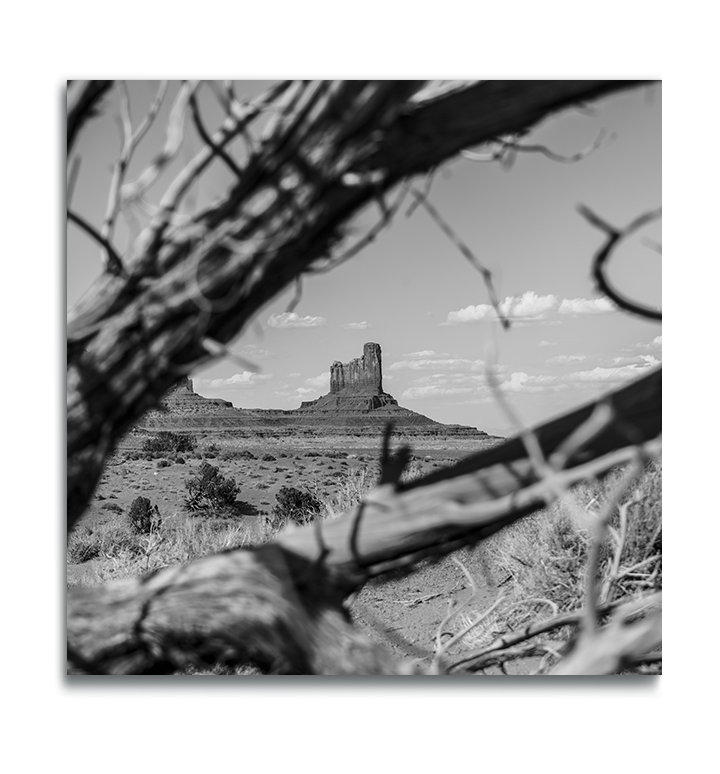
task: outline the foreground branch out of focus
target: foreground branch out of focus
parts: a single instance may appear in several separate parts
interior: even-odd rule
[[[158,211],[118,271],[107,271],[68,316],[67,389],[67,518],[69,531],[85,510],[116,441],[181,378],[219,354],[267,302],[306,273],[330,267],[348,221],[367,203],[381,198],[409,176],[425,173],[468,147],[522,131],[557,110],[640,84],[628,81],[501,81],[466,84],[434,97],[417,98],[422,82],[283,82],[269,96],[276,109],[263,142],[252,151],[223,200],[179,225],[175,217],[184,194],[231,139],[241,134],[265,104],[228,103],[227,120],[167,189]],[[409,571],[420,558],[440,555],[481,540],[551,500],[559,488],[633,458],[633,446],[652,444],[661,431],[661,379],[659,370],[607,398],[611,420],[576,447],[571,440],[593,414],[593,405],[574,411],[536,430],[543,455],[562,452],[556,481],[539,479],[519,439],[406,485],[389,482],[378,487],[357,510],[333,521],[279,534],[277,541],[252,551],[237,550],[104,587],[68,589],[68,657],[73,672],[112,674],[169,673],[188,664],[253,662],[271,672],[289,674],[411,674],[415,669],[397,662],[355,630],[343,609],[343,600],[370,577],[391,571]],[[108,88],[87,87],[68,115],[68,149]],[[182,88],[171,113],[171,121],[195,106],[194,83]],[[119,194],[126,203],[142,193],[142,178]]]

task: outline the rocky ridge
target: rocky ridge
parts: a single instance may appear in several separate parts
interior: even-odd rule
[[[295,433],[326,435],[331,432],[378,437],[390,420],[401,435],[424,435],[437,437],[490,438],[485,432],[461,425],[444,425],[423,415],[400,406],[395,398],[382,389],[382,352],[379,344],[370,341],[364,345],[362,356],[346,363],[335,361],[330,368],[330,392],[315,400],[303,402],[299,408],[290,410],[272,409],[239,409],[226,400],[206,398],[195,393],[191,379],[185,379],[167,395],[160,410],[149,412],[137,426],[138,430],[202,431],[208,433],[231,433],[242,437],[267,433],[285,436]]]

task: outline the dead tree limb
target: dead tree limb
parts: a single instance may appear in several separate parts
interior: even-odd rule
[[[523,131],[556,110],[639,84],[619,81],[484,82],[417,99],[418,82],[351,82],[281,83],[265,100],[243,106],[233,104],[226,122],[169,187],[155,216],[124,263],[127,276],[104,274],[68,317],[67,514],[69,530],[87,506],[113,444],[183,376],[210,359],[244,328],[267,302],[322,260],[332,262],[333,249],[344,239],[346,223],[367,203],[379,200],[406,177],[431,170],[463,149],[501,135]],[[253,551],[236,550],[105,587],[68,589],[68,655],[73,671],[110,674],[168,673],[189,664],[254,662],[268,671],[287,674],[410,674],[414,669],[396,663],[352,627],[341,607],[345,597],[372,576],[413,565],[424,556],[438,556],[481,540],[541,506],[559,488],[632,458],[634,444],[652,444],[661,427],[661,376],[659,370],[607,398],[612,416],[599,432],[577,434],[596,409],[592,404],[538,428],[537,437],[546,458],[562,450],[555,480],[538,477],[520,439],[408,484],[389,482],[376,488],[358,509],[323,525],[321,536],[314,526],[282,533],[274,543]],[[240,176],[220,202],[178,225],[176,215],[189,186],[231,138],[278,98],[262,141],[238,168]],[[182,89],[167,140],[172,152],[186,107],[196,88],[193,82]],[[567,449],[568,439],[583,436],[583,442]]]
[[[267,671],[286,674],[413,674],[412,666],[397,663],[353,628],[342,610],[342,601],[371,576],[409,567],[425,556],[438,556],[483,539],[542,506],[559,482],[537,477],[521,442],[517,439],[403,486],[388,482],[376,487],[358,508],[323,524],[321,537],[313,525],[282,532],[273,543],[256,550],[239,549],[103,587],[68,589],[68,645],[73,670],[85,673],[128,674],[165,674],[190,665],[256,663]],[[633,444],[644,444],[649,452],[661,426],[661,385],[659,370],[604,399],[613,405],[617,421],[566,458],[567,468],[557,472],[566,487],[634,458],[638,452],[625,438],[632,426]],[[535,430],[547,454],[594,413],[594,403]],[[634,656],[645,639],[632,637],[621,646]],[[595,648],[589,658],[597,669]]]
[[[363,207],[411,175],[426,172],[465,148],[501,135],[523,131],[554,111],[641,84],[635,81],[507,81],[482,82],[413,102],[419,83],[391,81],[377,82],[352,81],[281,85],[286,104],[276,115],[273,131],[243,165],[241,177],[222,200],[184,226],[170,227],[183,193],[214,156],[214,151],[206,146],[171,185],[160,210],[125,263],[129,277],[104,275],[69,315],[67,379],[67,528],[78,520],[94,491],[106,456],[114,443],[184,375],[211,358],[202,342],[207,337],[224,345],[239,333],[260,309],[318,260],[329,256],[344,236],[345,223]],[[255,110],[252,105],[233,119],[241,125]],[[194,85],[182,92],[188,100]]]
[[[68,95],[67,118],[67,151],[69,155],[83,125],[96,114],[100,102],[103,96],[109,91],[113,84],[113,80],[92,80],[83,82],[73,88],[78,92],[73,97],[72,104],[70,104],[70,95]]]

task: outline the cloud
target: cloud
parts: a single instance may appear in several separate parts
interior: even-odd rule
[[[631,364],[613,367],[599,367],[589,370],[574,372],[561,377],[564,381],[577,382],[582,382],[623,383],[634,379],[646,373],[657,361],[654,363]]]
[[[419,358],[442,357],[450,357],[449,353],[438,353],[432,350],[423,350],[421,351],[413,352],[405,354],[401,357],[406,358]]]
[[[472,360],[460,358],[423,358],[425,359],[407,360],[403,360],[395,362],[388,367],[387,371],[398,371],[409,370],[418,371],[423,370],[446,371],[444,370],[457,371],[482,372],[486,366],[483,360]]]
[[[327,322],[325,318],[317,316],[308,316],[300,317],[297,313],[291,312],[285,312],[280,314],[272,315],[268,319],[268,326],[276,328],[303,328],[324,326]]]
[[[557,346],[559,342],[555,342],[547,341],[544,340],[539,343],[539,347],[548,347]]]
[[[244,388],[252,387],[273,378],[273,374],[259,374],[246,371],[234,374],[230,377],[225,378],[207,379],[199,379],[198,382],[207,388],[216,389],[225,387]]]
[[[594,299],[584,299],[580,298],[570,299],[563,299],[558,309],[558,313],[568,315],[599,314],[616,312],[618,308],[611,300],[605,297],[601,297]]]
[[[549,358],[546,362],[549,364],[565,364],[577,362],[581,362],[587,359],[587,356],[583,355],[559,355]]]
[[[366,321],[360,322],[351,322],[343,325],[342,327],[346,329],[359,330],[364,330],[374,327]]]
[[[484,376],[471,374],[434,374],[414,379],[402,395],[402,399],[419,399],[452,395],[469,394],[491,397],[491,393]],[[567,389],[567,385],[556,383],[556,378],[552,376],[537,376],[529,375],[523,372],[515,372],[506,377],[501,377],[500,389],[505,392],[546,392]]]
[[[276,357],[274,353],[268,350],[260,348],[253,344],[247,344],[237,349],[237,353],[252,359],[266,359],[272,357]]]
[[[329,390],[330,386],[330,374],[328,370],[317,376],[306,379],[304,383],[316,391],[322,389]]]
[[[608,299],[604,297],[593,299],[560,299],[553,294],[539,295],[532,291],[528,291],[517,297],[507,296],[499,305],[501,313],[512,320],[520,323],[544,320],[553,313],[568,315],[599,314],[617,311],[617,307]],[[453,325],[486,321],[493,321],[498,319],[495,309],[489,304],[480,304],[449,312],[443,325]],[[545,346],[553,346],[549,341]]]
[[[640,342],[635,346],[641,349],[658,348],[662,348],[662,334],[653,338],[651,342]]]
[[[516,320],[522,320],[539,319],[557,307],[558,301],[557,297],[553,295],[540,296],[532,291],[527,291],[519,297],[507,297],[499,305],[502,314]],[[498,319],[495,309],[489,304],[481,304],[476,306],[469,306],[459,310],[449,312],[443,325],[451,325]]]

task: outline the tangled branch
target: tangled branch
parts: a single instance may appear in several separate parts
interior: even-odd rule
[[[645,213],[637,218],[625,228],[618,230],[600,218],[586,206],[582,205],[577,209],[591,224],[606,234],[606,242],[594,257],[592,272],[599,290],[606,295],[621,308],[632,313],[651,320],[662,321],[662,312],[639,304],[623,296],[611,286],[605,275],[605,265],[618,243],[649,223],[661,217],[661,208]]]

